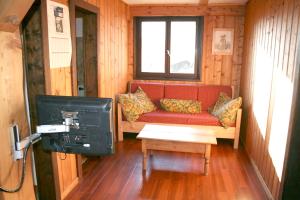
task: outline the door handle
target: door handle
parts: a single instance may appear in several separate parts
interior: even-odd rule
[[[170,50],[166,50],[166,51],[169,57],[170,56],[171,56]]]

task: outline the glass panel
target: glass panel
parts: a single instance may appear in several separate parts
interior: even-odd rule
[[[142,34],[141,57],[141,72],[163,73],[165,72],[165,41],[166,23],[164,22],[142,22]]]
[[[170,64],[170,73],[174,73],[194,74],[195,60],[196,37],[196,22],[189,22],[183,21],[185,22],[171,22],[171,31]]]

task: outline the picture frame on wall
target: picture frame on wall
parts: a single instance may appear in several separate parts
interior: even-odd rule
[[[212,50],[212,54],[215,55],[232,55],[233,53],[234,33],[234,29],[232,28],[214,28],[213,31]]]

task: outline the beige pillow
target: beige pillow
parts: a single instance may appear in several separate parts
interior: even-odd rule
[[[127,121],[132,122],[137,120],[141,114],[149,112],[151,112],[157,109],[156,107],[151,101],[144,91],[139,87],[135,93],[123,94],[119,95],[119,102],[121,105],[122,111]]]
[[[213,108],[211,109],[209,109],[209,111],[212,115],[217,116],[219,115],[222,107],[224,105],[232,99],[225,93],[221,92],[219,95],[218,99]]]
[[[233,99],[222,105],[222,107],[218,110],[217,115],[218,119],[219,119],[221,124],[226,128],[232,125],[236,122],[236,117],[238,109],[241,107],[242,103],[242,99],[243,98],[239,97],[235,99]]]
[[[131,122],[136,121],[143,112],[143,109],[138,102],[138,101],[137,97],[133,94],[129,94],[120,94],[118,99],[120,104],[121,104],[122,111],[127,121]]]
[[[147,95],[142,89],[143,88],[138,87],[138,88],[134,94],[137,98],[139,103],[143,110],[143,113],[146,113],[151,112],[156,110],[157,108]]]
[[[161,99],[160,102],[161,107],[165,110],[170,112],[187,113],[192,114],[201,112],[201,104],[199,101],[193,100],[189,100],[171,99]]]

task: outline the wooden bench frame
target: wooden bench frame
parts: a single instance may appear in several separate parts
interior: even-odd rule
[[[239,109],[237,113],[236,123],[235,127],[223,128],[225,127],[219,126],[213,126],[193,125],[187,125],[185,126],[199,127],[206,128],[210,130],[214,129],[216,136],[216,138],[220,138],[233,139],[234,141],[234,149],[238,149],[240,132],[240,128],[242,112],[242,109]],[[118,111],[118,142],[123,141],[123,133],[126,132],[138,133],[142,130],[146,123],[147,124],[158,124],[160,123],[139,122],[133,122],[123,121],[122,118],[122,111],[121,106],[118,102],[117,113]],[[164,125],[169,125],[167,124],[161,124]]]
[[[233,127],[225,128],[221,126],[215,126],[193,125],[185,125],[188,126],[199,127],[206,128],[211,130],[213,129],[214,130],[216,134],[216,138],[234,139],[234,149],[238,149],[240,132],[241,119],[242,113],[242,109],[239,109],[237,113],[236,122],[235,126]],[[118,141],[123,141],[123,133],[126,132],[138,133],[142,130],[146,123],[149,124],[158,124],[160,123],[140,122],[133,122],[123,121],[122,118],[122,111],[121,106],[118,102],[117,106],[117,110],[118,114],[117,119],[118,125],[117,123],[118,129]],[[232,90],[232,97],[237,97],[238,95],[236,88],[237,87],[231,86]],[[131,84],[137,81],[134,80],[129,82],[128,87],[128,91],[131,91]],[[140,81],[140,80],[136,82],[150,82],[148,81]],[[117,103],[118,101],[118,95],[117,97]],[[169,125],[167,124],[161,124],[164,125]]]

